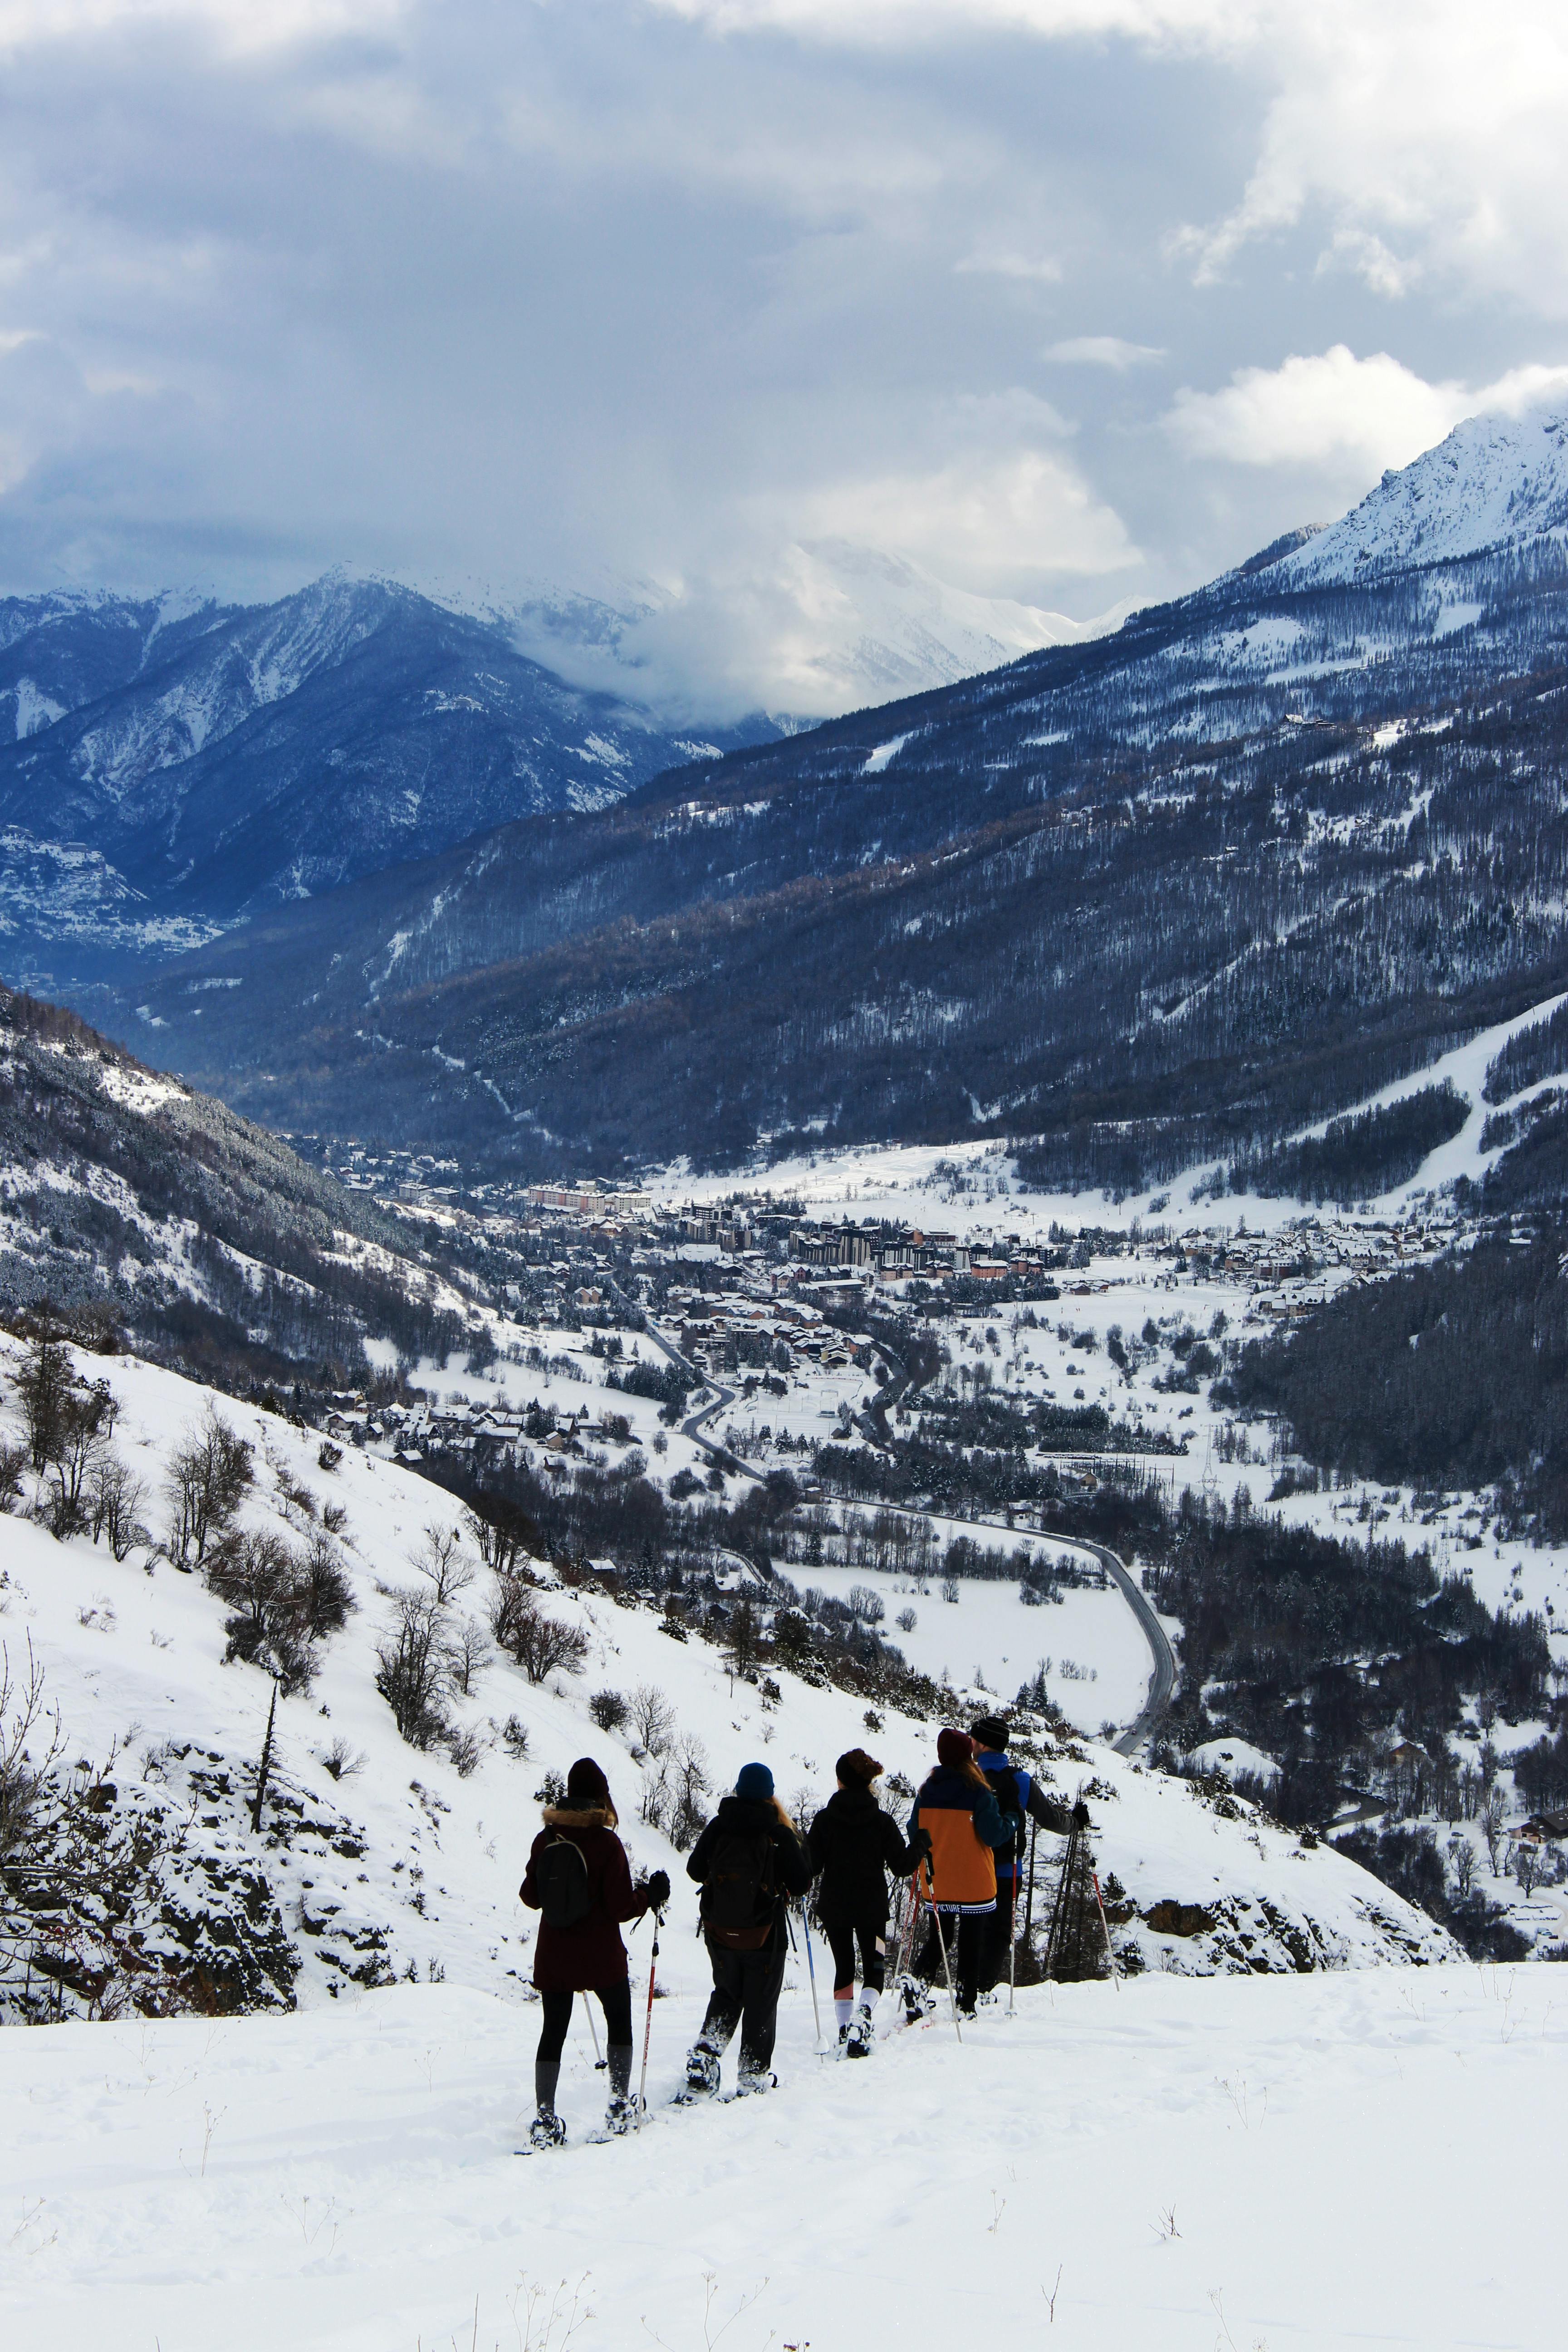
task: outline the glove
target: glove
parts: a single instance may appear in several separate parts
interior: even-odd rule
[[[1090,1816],[1087,1805],[1080,1800],[1074,1806],[1071,1815],[1072,1827],[1081,1832],[1089,1826]]]
[[[910,1835],[910,1843],[917,1857],[924,1859],[930,1856],[932,1851],[932,1843],[931,1832],[922,1824],[918,1824]]]
[[[662,1909],[668,1904],[671,1892],[671,1883],[668,1874],[660,1868],[649,1875],[642,1890],[648,1908]]]

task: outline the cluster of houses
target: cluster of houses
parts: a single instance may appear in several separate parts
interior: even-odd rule
[[[847,1334],[825,1321],[819,1308],[809,1301],[782,1294],[763,1303],[753,1297],[733,1295],[722,1297],[675,1287],[668,1294],[668,1310],[681,1318],[670,1332],[689,1361],[700,1370],[718,1373],[740,1360],[769,1365],[780,1373],[791,1371],[801,1359],[830,1370],[869,1366],[876,1346],[869,1334]]]

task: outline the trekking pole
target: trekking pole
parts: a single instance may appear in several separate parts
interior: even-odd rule
[[[658,1936],[662,1919],[662,1912],[656,1908],[652,1914],[654,1924],[648,1979],[648,1988],[637,2122],[638,2130],[647,2110],[646,2087],[649,2056],[657,1961],[659,1950]]]
[[[953,1978],[940,1911],[937,1903],[931,1856],[928,1855],[926,1865],[931,1895],[931,1905],[942,1960],[945,1979],[950,1997],[950,2004],[957,2039],[962,2044],[962,2034]]]
[[[601,2054],[595,2021],[592,2006],[592,1996],[584,1990],[583,1998],[588,2019],[595,2053],[595,2071],[604,2071],[607,2065],[607,2060]]]
[[[803,1903],[802,1909],[802,1923],[807,1954],[811,1993],[815,2024],[816,2054],[823,2055],[821,2027],[811,1942]],[[785,1916],[792,1953],[796,1950],[793,1929],[793,1916],[786,1906]]]
[[[1009,1881],[1008,1916],[1009,1955],[1009,1998],[1007,2014],[1011,2017],[1016,2011],[1016,1875]]]
[[[1038,1826],[1037,1821],[1031,1820],[1028,1885],[1024,1935],[1026,1941],[1029,1937],[1032,1927],[1032,1913],[1035,1886],[1036,1852]]]
[[[1110,1965],[1113,1981],[1120,1990],[1120,1972],[1110,1935],[1108,1923],[1097,1873],[1091,1873],[1091,1876],[1104,1938],[1107,1956]]]

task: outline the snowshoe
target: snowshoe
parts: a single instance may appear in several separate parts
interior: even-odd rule
[[[848,2059],[862,2059],[870,2056],[873,2045],[873,2033],[870,2019],[863,2016],[855,2019],[844,2030],[844,2055]]]
[[[743,2097],[772,2090],[777,2086],[777,2075],[770,2069],[748,2070],[743,2068],[737,2078],[735,2096]]]
[[[636,2099],[629,2095],[617,2095],[611,2097],[606,2109],[604,2128],[604,2137],[612,2137],[624,2136],[635,2127],[637,2118],[637,2108]]]
[[[935,1998],[930,1988],[913,1975],[906,1974],[900,1979],[899,1993],[904,2006],[906,2023],[911,2026],[920,2022],[935,2010]]]
[[[553,2113],[536,2115],[530,2127],[530,2147],[537,2151],[563,2146],[566,2138],[566,2128],[563,2120]]]
[[[687,2062],[686,2090],[690,2097],[717,2095],[720,2084],[720,2053],[699,2042],[691,2050]]]

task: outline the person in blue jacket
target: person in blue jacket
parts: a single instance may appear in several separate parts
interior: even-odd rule
[[[1087,1826],[1090,1816],[1081,1801],[1070,1809],[1045,1794],[1027,1770],[1011,1763],[1007,1756],[1008,1727],[1000,1717],[986,1715],[971,1726],[977,1764],[995,1795],[1001,1814],[1011,1833],[1007,1841],[994,1851],[998,1892],[995,1907],[988,1921],[979,1969],[980,1990],[989,1992],[1007,1971],[1027,1822],[1031,1821],[1060,1836]]]

